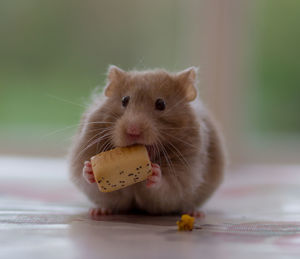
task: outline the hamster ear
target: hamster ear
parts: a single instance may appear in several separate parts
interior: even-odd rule
[[[198,69],[195,67],[190,67],[185,70],[178,73],[177,76],[179,82],[181,86],[182,86],[185,88],[187,101],[193,101],[197,96],[196,84],[197,74]]]
[[[126,72],[116,66],[112,65],[110,65],[108,69],[108,70],[107,76],[108,82],[105,88],[104,93],[107,97],[111,96],[114,90],[115,86],[114,82],[121,80],[124,77],[125,73]]]

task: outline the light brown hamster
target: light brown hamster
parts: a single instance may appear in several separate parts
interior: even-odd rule
[[[193,67],[178,73],[170,73],[164,70],[134,71],[126,72],[115,66],[110,66],[108,73],[108,82],[103,93],[93,96],[93,102],[82,117],[78,133],[74,138],[70,154],[70,171],[72,180],[87,196],[97,207],[92,213],[126,213],[135,210],[140,210],[150,214],[188,213],[193,212],[207,200],[219,185],[223,177],[225,162],[225,153],[222,139],[210,115],[197,95],[197,70]],[[98,189],[91,169],[90,158],[99,153],[117,147],[132,145],[137,143],[145,145],[148,150],[152,164],[152,174],[146,181],[109,193],[101,193]]]

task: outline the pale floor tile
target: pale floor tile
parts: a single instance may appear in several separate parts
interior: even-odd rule
[[[3,156],[0,160],[0,258],[139,258],[282,258],[300,257],[300,166],[250,166],[238,168],[227,175],[225,182],[215,195],[204,207],[206,214],[205,220],[196,220],[196,228],[191,232],[178,232],[176,224],[178,216],[154,217],[139,215],[120,215],[99,217],[92,221],[87,214],[89,205],[68,180],[65,164],[63,160],[10,158]]]

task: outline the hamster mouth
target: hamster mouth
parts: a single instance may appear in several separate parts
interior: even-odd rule
[[[115,146],[125,147],[135,145],[144,145],[146,148],[151,162],[154,163],[158,163],[159,157],[159,152],[156,146],[152,144],[147,144],[143,141],[133,141],[131,142],[123,143],[123,145],[117,145]]]

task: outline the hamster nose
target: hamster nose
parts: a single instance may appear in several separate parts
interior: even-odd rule
[[[138,126],[134,125],[130,125],[130,127],[129,125],[126,131],[127,135],[131,138],[137,139],[138,138],[141,136],[141,130]]]

